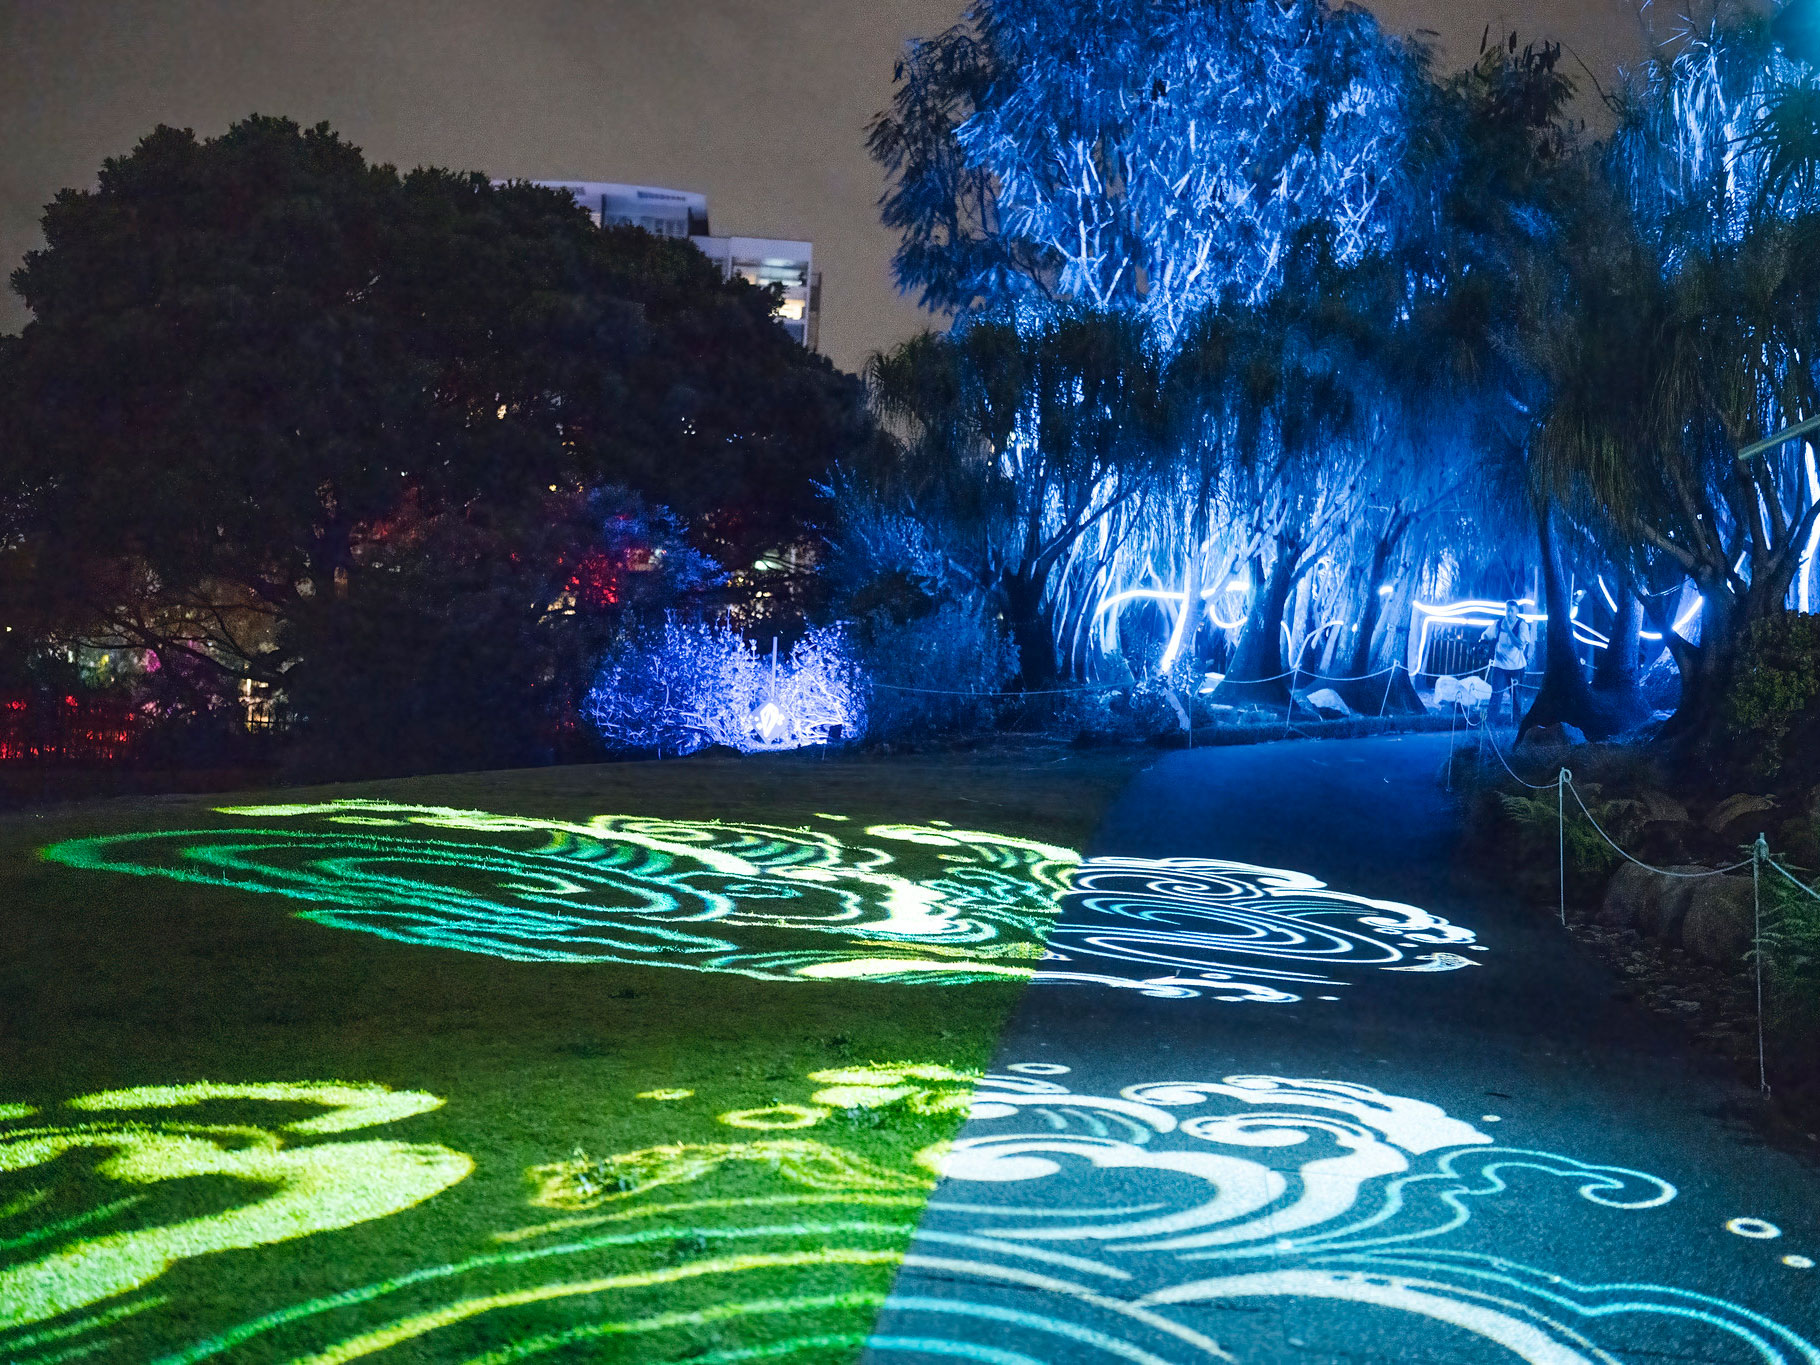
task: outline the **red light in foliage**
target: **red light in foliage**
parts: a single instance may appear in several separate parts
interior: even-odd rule
[[[613,558],[601,551],[594,550],[584,556],[568,586],[580,606],[591,609],[598,609],[619,604],[621,599],[620,568]]]
[[[124,704],[99,698],[84,704],[73,696],[66,696],[59,705],[54,699],[47,708],[35,708],[30,698],[9,698],[0,703],[0,763],[112,763],[130,759],[139,739],[140,716]]]

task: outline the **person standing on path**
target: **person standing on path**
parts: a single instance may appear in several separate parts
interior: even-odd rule
[[[1495,724],[1499,713],[1500,698],[1508,694],[1512,727],[1520,721],[1518,688],[1529,668],[1535,644],[1534,625],[1522,618],[1517,600],[1507,600],[1502,618],[1487,627],[1481,638],[1486,641],[1495,641],[1489,679],[1492,691],[1487,714],[1487,725]]]

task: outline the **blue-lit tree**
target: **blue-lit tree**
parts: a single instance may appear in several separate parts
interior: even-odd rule
[[[671,616],[659,630],[629,640],[605,662],[582,708],[606,745],[613,750],[685,754],[716,745],[747,752],[784,750],[862,736],[866,728],[866,681],[840,625],[808,630],[787,652],[775,640],[766,653],[729,622],[690,622]]]
[[[1057,677],[1054,583],[1068,556],[1091,532],[1147,486],[1156,451],[1159,404],[1155,372],[1135,323],[1117,314],[1065,307],[971,318],[947,335],[929,334],[874,360],[870,375],[877,405],[899,432],[895,458],[874,469],[868,495],[937,527],[945,570],[984,595],[1004,621],[1018,649],[1021,682],[1026,689],[1047,688]]]
[[[1317,376],[1331,356],[1289,353],[1253,325],[1299,268],[1303,278],[1356,266],[1393,241],[1406,151],[1408,92],[1421,67],[1419,54],[1385,39],[1363,11],[1336,11],[1317,0],[1270,6],[1123,0],[979,0],[955,29],[914,46],[899,67],[895,103],[873,123],[870,146],[890,176],[883,218],[903,234],[895,265],[900,285],[934,308],[1031,320],[1062,304],[1131,320],[1156,370],[1190,382],[1171,382],[1156,475],[1140,501],[1117,496],[1055,552],[1067,562],[1045,578],[1042,615],[1070,670],[1084,669],[1108,600],[1141,583],[1162,583],[1187,605],[1235,565],[1259,564],[1258,584],[1292,588],[1360,486],[1351,452],[1336,452],[1317,391],[1348,387]],[[1260,677],[1278,673],[1282,591],[1259,591],[1239,657]],[[1178,607],[1160,663],[1193,656],[1201,612]],[[1234,481],[1269,492],[1263,508],[1232,494]],[[1261,343],[1242,350],[1231,343],[1241,333]]]
[[[1543,684],[1528,720],[1570,722],[1592,734],[1612,733],[1634,718],[1635,697],[1608,704],[1595,697],[1578,658],[1564,542],[1574,538],[1546,476],[1538,477],[1536,430],[1561,386],[1530,343],[1550,335],[1564,271],[1576,250],[1568,229],[1608,219],[1611,201],[1592,177],[1578,128],[1567,115],[1575,86],[1560,70],[1561,48],[1550,44],[1518,46],[1514,33],[1505,43],[1485,43],[1475,64],[1437,87],[1424,128],[1427,203],[1433,220],[1408,243],[1418,285],[1414,335],[1445,359],[1453,395],[1480,448],[1473,502],[1490,536],[1458,535],[1453,553],[1490,550],[1497,539],[1530,539],[1547,625]],[[1521,596],[1512,582],[1497,593]]]
[[[1204,0],[977,0],[960,26],[914,45],[898,67],[894,106],[873,123],[869,142],[892,182],[883,201],[885,223],[904,234],[895,262],[899,285],[931,307],[951,310],[1016,296],[1071,299],[1139,316],[1166,350],[1196,313],[1227,296],[1255,304],[1274,294],[1290,257],[1307,235],[1322,233],[1341,262],[1356,260],[1385,240],[1405,137],[1404,100],[1415,59],[1382,36],[1363,10],[1333,10],[1319,0],[1247,5]]]
[[[1735,680],[1738,656],[1753,627],[1811,605],[1811,561],[1820,501],[1811,448],[1796,440],[1740,461],[1739,452],[1759,437],[1820,411],[1820,189],[1814,72],[1776,48],[1767,21],[1754,19],[1709,28],[1641,70],[1617,104],[1621,120],[1604,169],[1620,204],[1584,226],[1561,259],[1560,288],[1542,301],[1528,341],[1550,390],[1534,444],[1538,472],[1563,510],[1578,517],[1637,584],[1672,590],[1653,598],[1653,619],[1681,666],[1682,704],[1673,728],[1700,742],[1713,738]],[[1683,580],[1697,592],[1697,615],[1676,612]]]

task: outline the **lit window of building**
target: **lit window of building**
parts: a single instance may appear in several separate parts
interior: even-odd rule
[[[538,180],[529,183],[568,191],[601,226],[632,225],[661,236],[688,239],[720,268],[724,278],[740,277],[758,286],[779,286],[782,296],[776,315],[780,325],[797,341],[812,350],[818,349],[821,281],[814,268],[812,244],[808,241],[711,235],[706,195],[657,187],[588,181]]]

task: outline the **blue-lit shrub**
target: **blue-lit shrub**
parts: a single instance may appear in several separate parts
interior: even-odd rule
[[[875,687],[870,727],[874,736],[895,741],[993,728],[1008,699],[1001,694],[1016,671],[1016,653],[1002,627],[971,603],[947,601],[927,612],[901,621],[881,610],[865,623],[864,653]]]
[[[609,748],[685,754],[718,744],[745,752],[792,749],[862,734],[866,726],[866,681],[841,625],[809,630],[789,651],[762,650],[727,623],[687,623],[671,617],[657,636],[631,642],[603,667],[585,704],[586,713]]]

